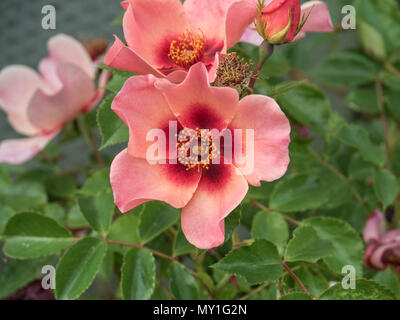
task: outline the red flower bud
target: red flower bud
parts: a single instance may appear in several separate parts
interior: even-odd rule
[[[265,25],[265,39],[272,44],[281,44],[293,41],[300,23],[301,13],[300,0],[272,0],[266,7],[262,9],[262,19]]]

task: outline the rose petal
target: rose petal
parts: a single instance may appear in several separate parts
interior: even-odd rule
[[[65,34],[59,34],[54,36],[49,39],[47,44],[49,53],[49,58],[53,59],[59,63],[68,63],[73,64],[85,71],[90,78],[94,79],[96,71],[91,60],[90,56],[82,44],[73,38]]]
[[[241,203],[248,190],[248,185],[244,177],[239,174],[234,166],[221,164],[222,165],[211,165],[209,170],[203,170],[203,174],[197,189],[193,197],[190,201],[182,210],[181,219],[182,229],[188,241],[200,249],[209,249],[221,245],[224,241],[225,235],[224,222],[224,218]]]
[[[395,229],[387,232],[379,238],[379,243],[383,243],[384,244],[392,242],[397,242],[399,245],[400,247],[400,229]]]
[[[365,242],[368,243],[373,240],[378,240],[380,236],[384,233],[385,229],[385,218],[383,214],[383,213],[378,210],[375,210],[373,214],[367,221],[364,229],[363,236]]]
[[[384,255],[386,251],[393,249],[400,246],[399,242],[392,242],[394,243],[390,243],[383,245],[377,246],[376,248],[373,252],[370,257],[369,262],[374,268],[378,269],[382,269],[386,268],[386,264],[383,260]]]
[[[74,118],[85,109],[95,95],[94,81],[80,68],[71,64],[60,64],[57,69],[59,78],[63,85],[62,89],[54,95],[47,95],[41,90],[36,91],[31,100],[28,107],[28,116],[32,124],[45,131],[52,131],[60,127],[65,123]]]
[[[13,65],[2,70],[0,74],[0,107],[7,113],[9,122],[16,131],[25,135],[34,135],[38,133],[38,129],[29,121],[27,114],[27,106],[32,96],[37,89],[45,87],[38,74],[33,70],[27,67],[18,65]]]
[[[260,46],[261,44],[264,40],[253,27],[247,27],[240,40],[240,42],[243,42],[255,45],[256,46]]]
[[[123,20],[123,28],[125,38],[129,47],[156,68],[169,67],[171,63],[168,57],[170,39],[179,37],[189,26],[187,17],[179,0],[132,0],[125,13]]]
[[[168,131],[169,121],[173,121],[177,122],[176,118],[171,111],[165,99],[160,90],[155,87],[154,83],[158,79],[151,75],[147,76],[138,76],[132,77],[126,81],[123,87],[114,100],[111,107],[128,126],[130,129],[130,135],[128,151],[131,156],[142,158],[146,158],[146,153],[148,149],[154,142],[147,142],[146,137],[152,129],[162,129],[166,134],[166,143],[169,138]],[[147,158],[151,161],[166,158],[167,150],[164,156],[160,155],[160,158]]]
[[[307,20],[302,29],[302,32],[332,32],[334,29],[328,8],[327,3],[320,1],[308,1],[301,6],[301,14],[306,16],[309,14],[310,10],[312,10]]]
[[[260,180],[267,181],[272,181],[281,177],[285,174],[290,160],[288,147],[290,140],[290,124],[287,118],[274,99],[260,95],[252,95],[246,97],[240,101],[238,112],[229,127],[232,129],[241,129],[243,141],[243,156],[247,159],[235,159],[236,164],[242,161],[246,161],[239,167],[242,171],[246,165],[246,172],[243,172],[250,184],[260,186]],[[246,155],[246,129],[254,130],[254,156]],[[255,169],[251,170],[252,166]]]
[[[185,167],[180,165],[150,165],[146,160],[130,157],[126,148],[115,158],[111,166],[110,178],[111,184],[113,190],[115,203],[122,212],[126,212],[135,207],[145,202],[152,200],[158,200],[163,201],[176,208],[181,208],[185,206],[192,197],[200,180],[201,174],[195,170],[187,171]]]
[[[37,136],[28,138],[24,138],[7,140],[0,142],[0,163],[3,162],[18,165],[28,161],[34,157],[37,153],[44,149],[45,146],[59,133],[57,132],[49,134]]]
[[[172,111],[179,120],[182,125],[194,129],[198,128],[203,129],[214,129],[223,130],[234,116],[238,107],[239,98],[236,90],[229,88],[210,87],[209,83],[209,79],[207,70],[203,63],[198,63],[191,67],[185,80],[181,85],[175,85],[165,81],[160,81],[155,84],[161,89]]]
[[[158,77],[163,77],[164,75],[157,70],[153,68],[150,64],[131,49],[125,46],[119,38],[115,36],[115,42],[106,54],[104,59],[104,63],[109,66],[113,68],[124,70],[134,73],[139,74],[152,74]]]

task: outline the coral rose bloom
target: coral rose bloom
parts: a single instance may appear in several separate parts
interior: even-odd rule
[[[151,75],[133,77],[128,80],[112,103],[112,108],[129,127],[130,137],[127,149],[123,150],[112,162],[110,176],[115,202],[121,212],[125,212],[141,204],[151,200],[163,201],[176,208],[182,208],[181,219],[182,229],[189,242],[202,250],[218,246],[224,242],[224,218],[241,203],[248,190],[248,183],[260,187],[260,180],[271,181],[279,178],[286,172],[289,161],[288,147],[290,140],[290,123],[275,101],[271,98],[259,95],[248,96],[240,101],[236,90],[226,87],[210,87],[207,68],[201,62],[192,67],[183,83],[178,85],[163,79],[158,79]],[[173,143],[176,136],[170,133],[170,122],[177,123],[178,133],[190,129],[194,132],[198,132],[202,129],[216,129],[220,132],[231,132],[238,129],[249,130],[254,133],[252,156],[246,157],[246,161],[254,163],[252,172],[244,172],[245,162],[224,161],[223,146],[229,143],[221,143],[219,152],[221,155],[220,164],[211,163],[207,165],[201,163],[187,164],[181,161],[173,161],[181,156],[181,145]],[[164,132],[166,137],[165,153],[161,152],[149,160],[148,149],[155,143],[149,141],[148,133],[155,129]],[[167,159],[166,164],[158,163],[154,165],[154,160],[160,160],[162,153]],[[243,139],[242,146],[245,150],[247,140]],[[210,158],[217,154],[212,151]],[[213,137],[210,145],[214,146]]]
[[[91,109],[100,99],[104,91],[103,87],[96,90],[94,79],[95,79],[96,69],[89,55],[81,44],[70,36],[59,34],[49,39],[48,44],[49,56],[43,59],[39,65],[40,74],[28,67],[20,65],[8,66],[0,72],[0,108],[6,111],[10,125],[19,133],[30,137],[7,140],[0,143],[0,162],[5,162],[13,164],[20,164],[29,160],[45,147],[60,131],[64,124],[78,115]],[[106,73],[102,73],[99,85],[104,86],[107,78]]]
[[[167,76],[170,80],[178,82],[183,80],[188,69],[198,62],[203,62],[209,71],[211,82],[214,78],[218,62],[218,52],[224,52],[238,42],[246,28],[254,18],[256,3],[252,0],[186,0],[183,5],[179,0],[129,0],[121,3],[126,11],[123,20],[123,29],[127,47],[117,36],[114,44],[105,57],[105,63],[111,67],[126,70],[140,75],[152,74],[159,78]]]

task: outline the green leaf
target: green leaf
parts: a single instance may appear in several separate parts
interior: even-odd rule
[[[294,230],[294,236],[289,242],[285,252],[285,259],[290,262],[301,261],[313,263],[317,262],[320,258],[326,257],[330,255],[334,252],[334,249],[329,241],[323,240],[319,237],[316,231],[311,227],[306,226],[302,226]]]
[[[242,205],[239,205],[238,207],[225,218],[225,242],[231,239],[232,235],[232,233],[236,230],[240,223],[242,211]]]
[[[259,211],[256,215],[253,220],[252,224],[251,233],[252,238],[257,239],[264,239],[269,241],[275,244],[278,248],[281,253],[283,248],[286,244],[289,237],[288,225],[282,216],[276,213],[268,213],[264,211]]]
[[[280,300],[312,300],[312,298],[308,295],[303,292],[293,292],[286,295],[281,296],[279,299]]]
[[[176,236],[174,241],[173,250],[174,256],[177,256],[187,254],[192,252],[196,250],[196,247],[189,243],[186,238],[181,229],[179,229]]]
[[[121,284],[123,297],[127,300],[146,300],[150,298],[154,290],[155,284],[155,263],[153,255],[146,249],[133,248],[126,252],[122,267]]]
[[[271,195],[270,202],[270,207],[276,211],[287,212],[296,212],[319,208],[326,203],[330,196],[329,191],[325,188],[323,188],[321,183],[316,176],[307,174],[299,174],[295,175],[289,176],[277,183]]]
[[[389,268],[379,272],[374,276],[374,280],[378,282],[383,285],[389,289],[395,294],[397,299],[400,299],[400,279],[398,275],[393,269]]]
[[[10,208],[11,207],[4,206],[0,206],[0,236],[2,233],[3,229],[7,222],[9,218],[15,214],[15,211]]]
[[[358,88],[351,91],[346,98],[346,102],[350,108],[356,111],[363,112],[372,115],[378,115],[380,112],[377,100],[376,92],[375,88],[370,87],[366,88]]]
[[[74,204],[70,209],[67,216],[67,224],[69,228],[79,228],[88,227],[89,225],[87,221],[81,212],[78,203],[74,203]]]
[[[42,185],[38,183],[28,182],[20,182],[13,184],[8,185],[1,181],[0,182],[0,189],[2,190],[0,194],[0,204],[8,206],[12,208],[17,211],[35,208],[44,205],[47,201],[47,196],[45,191]]]
[[[72,240],[72,236],[70,232],[52,219],[36,213],[30,212],[24,212],[15,215],[8,220],[3,233],[5,240],[3,251],[7,256],[20,259],[26,259],[49,255],[57,253],[68,246]]]
[[[86,291],[94,279],[107,252],[107,243],[103,242],[96,238],[87,237],[82,239],[70,248],[61,259],[56,270],[56,288],[55,292],[57,300],[71,300],[76,299],[85,291]]]
[[[45,211],[44,213],[47,217],[51,218],[57,222],[57,223],[62,224],[64,220],[65,216],[65,212],[63,207],[60,205],[56,203],[50,203],[45,207]]]
[[[373,165],[371,163],[364,160],[359,153],[355,153],[351,159],[348,170],[348,175],[350,179],[359,180],[364,181],[369,178],[373,178],[375,173],[375,169]]]
[[[114,200],[113,195],[111,189],[106,189],[98,194],[93,196],[85,197],[81,197],[77,200],[81,211],[83,215],[91,227],[102,235],[106,235],[110,227],[115,206],[114,205]]]
[[[338,136],[339,140],[348,145],[360,151],[364,159],[377,165],[381,166],[385,163],[386,159],[386,155],[385,151],[372,143],[368,134],[366,130],[361,127],[357,125],[345,125],[339,131]]]
[[[147,243],[148,242],[156,237],[171,226],[176,223],[179,217],[178,211],[170,206],[158,201],[153,201],[145,204],[144,209],[142,213],[140,218],[139,233],[143,243]]]
[[[360,279],[356,281],[356,289],[344,289],[341,283],[337,283],[337,284],[329,288],[321,295],[320,299],[323,300],[391,300],[395,299],[393,293],[385,287],[376,282],[371,280]]]
[[[321,82],[331,84],[349,87],[353,87],[374,82],[377,70],[373,62],[360,54],[348,52],[341,52],[330,56],[317,66],[312,73],[315,78]]]
[[[18,290],[24,287],[36,279],[38,272],[38,268],[43,266],[43,259],[35,260],[16,260],[8,262],[0,275],[0,299],[7,298]]]
[[[97,276],[106,281],[109,282],[114,270],[114,264],[115,260],[114,257],[114,253],[109,247],[107,251],[107,252],[99,269]]]
[[[108,239],[116,241],[129,243],[136,244],[140,244],[140,237],[138,232],[139,224],[139,218],[135,214],[131,213],[127,213],[119,217],[112,225],[109,233],[107,237]],[[119,252],[124,252],[128,250],[128,248],[115,245],[111,245],[110,247]]]
[[[179,300],[195,300],[199,299],[199,295],[197,285],[195,279],[183,265],[177,262],[173,262],[170,266],[169,271],[170,285],[171,291],[175,298]]]
[[[382,203],[385,210],[389,205],[393,204],[397,196],[398,190],[397,182],[396,178],[389,170],[385,169],[379,169],[375,172],[374,181],[374,189],[375,193],[378,198]]]
[[[400,79],[394,74],[387,70],[383,70],[382,73],[382,80],[385,86],[392,90],[396,92],[400,92]]]
[[[114,75],[118,75],[123,77],[128,78],[135,75],[135,74],[125,70],[114,68],[108,66],[104,64],[103,64],[99,66],[99,69],[105,69],[111,71]]]
[[[282,272],[281,258],[275,245],[266,240],[261,239],[256,241],[250,246],[243,246],[232,251],[212,267],[229,273],[241,275],[251,284],[261,283],[268,280],[275,280],[279,278]]]
[[[367,53],[381,61],[386,59],[387,55],[384,39],[380,33],[373,27],[364,21],[358,18],[357,25],[358,23],[357,29],[359,33],[361,42],[364,48]]]
[[[305,83],[291,90],[284,95],[278,98],[279,104],[285,112],[304,125],[317,131],[318,132],[325,132],[331,110],[329,101],[321,91],[309,84]]]
[[[358,233],[346,222],[342,220],[328,217],[311,217],[313,218],[308,218],[302,221],[302,225],[307,226],[311,226],[317,233],[319,238],[330,242],[336,251],[331,256],[323,258],[324,261],[330,269],[341,275],[343,266],[352,265],[356,270],[356,274],[357,278],[361,278],[363,273],[362,271],[364,251],[363,248],[364,247],[363,242]]]
[[[79,191],[80,193],[84,195],[89,196],[95,195],[103,191],[108,188],[110,188],[109,175],[109,169],[107,168],[96,172],[86,180],[86,181],[82,187]]]
[[[47,193],[53,197],[62,199],[66,198],[70,198],[74,196],[76,190],[76,186],[75,179],[71,175],[65,174],[58,174],[56,175],[52,175],[45,180],[45,184]]]
[[[315,266],[308,267],[303,267],[295,271],[297,276],[306,287],[309,291],[313,297],[319,297],[329,286],[329,281],[325,278],[324,273],[320,270],[316,268],[311,268]],[[299,285],[293,280],[294,285],[294,289],[300,291],[301,289]]]
[[[127,142],[129,137],[129,132],[128,128],[125,124],[117,115],[111,108],[111,104],[115,96],[116,95],[108,95],[103,101],[98,109],[97,116],[97,121],[102,137],[102,144],[100,149],[103,149],[114,144],[125,142]]]

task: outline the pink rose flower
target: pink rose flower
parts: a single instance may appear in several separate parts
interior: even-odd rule
[[[367,222],[364,231],[364,240],[368,245],[365,254],[365,265],[372,269],[382,270],[390,266],[394,267],[400,277],[400,229],[396,229],[385,232],[385,219],[383,213],[378,210],[377,209]]]
[[[321,1],[309,1],[300,6],[301,14],[296,7],[300,5],[300,0],[266,0],[266,6],[263,10],[263,18],[268,24],[266,32],[267,39],[273,38],[278,33],[283,31],[287,26],[289,21],[289,17],[288,13],[283,14],[289,9],[291,9],[291,24],[286,35],[282,38],[278,39],[277,44],[296,41],[304,37],[307,32],[332,32],[334,29],[329,12],[328,8],[326,3]],[[259,46],[264,40],[258,33],[255,28],[254,24],[251,24],[245,31],[240,41],[245,42]],[[301,21],[301,17],[308,17],[308,18],[301,30],[296,35],[295,33]]]
[[[176,82],[182,81],[190,67],[198,62],[203,62],[207,67],[212,82],[214,80],[218,61],[218,53],[223,53],[237,43],[248,25],[254,18],[256,3],[252,0],[186,0],[183,5],[179,0],[131,0],[122,2],[122,6],[126,10],[123,20],[123,28],[127,47],[118,37],[105,57],[105,63],[111,67],[125,70],[141,75],[152,74],[158,77],[165,77]]]
[[[237,91],[228,87],[211,87],[206,66],[202,62],[191,67],[184,82],[180,85],[174,84],[165,79],[158,79],[151,75],[130,77],[112,103],[112,108],[128,126],[130,130],[130,137],[127,149],[123,150],[114,160],[111,166],[110,178],[116,204],[122,213],[150,200],[163,201],[176,208],[182,208],[181,219],[182,229],[189,242],[201,249],[207,249],[218,246],[224,242],[224,218],[241,203],[248,190],[248,183],[260,187],[260,181],[273,181],[283,176],[289,163],[290,123],[273,98],[260,95],[251,95],[240,100]],[[183,146],[176,142],[177,136],[170,131],[170,121],[176,124],[178,134],[184,133],[191,129],[195,134],[196,147],[199,141],[201,129],[216,129],[223,133],[231,133],[234,139],[231,145],[225,138],[218,149],[213,136],[211,145],[205,143],[206,149],[210,148],[211,163],[206,165],[200,162],[196,155],[194,162],[176,161],[182,154]],[[245,161],[239,157],[230,162],[224,159],[226,151],[241,140],[231,132],[238,129],[254,131],[254,144],[249,152],[246,147],[246,141],[242,135],[242,150],[246,149]],[[157,128],[166,136],[165,152],[149,157],[148,151],[154,143],[147,140],[149,132]],[[253,171],[245,173],[244,169],[248,163],[253,163]],[[213,162],[216,153],[221,155],[220,165]],[[153,162],[160,159],[165,160],[164,164]]]
[[[13,164],[20,164],[29,160],[45,147],[60,131],[65,123],[73,119],[81,113],[86,112],[96,105],[103,95],[107,73],[103,73],[99,80],[100,88],[96,91],[94,78],[95,79],[96,69],[89,55],[81,44],[71,37],[63,34],[59,34],[49,39],[48,44],[49,56],[43,59],[38,66],[40,74],[28,67],[20,65],[14,65],[4,68],[0,74],[0,106],[7,114],[9,122],[16,132],[29,137],[16,139],[6,140],[0,143],[0,162],[5,162]]]

